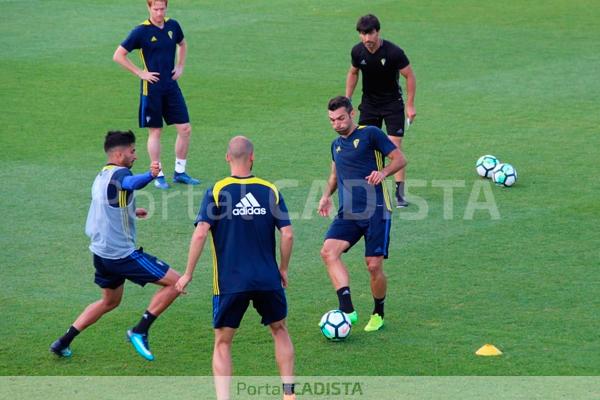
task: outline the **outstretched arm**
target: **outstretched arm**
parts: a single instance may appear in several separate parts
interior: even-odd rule
[[[123,189],[132,191],[135,190],[139,190],[143,188],[155,178],[158,174],[160,170],[159,162],[152,162],[149,171],[145,173],[136,175],[131,175],[124,177],[121,186]]]
[[[191,240],[188,255],[188,259],[185,272],[178,281],[175,286],[176,290],[184,294],[186,287],[192,279],[195,268],[201,254],[211,226],[205,222],[199,222],[196,227]]]

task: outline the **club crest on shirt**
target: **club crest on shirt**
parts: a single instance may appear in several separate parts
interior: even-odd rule
[[[168,31],[168,35],[170,39],[173,39],[173,32],[172,31]]]
[[[341,146],[337,146],[336,151],[337,153],[341,152]]]
[[[358,146],[360,139],[355,139],[353,142],[353,143],[355,150]]]
[[[382,66],[385,66],[386,60],[385,58],[382,58],[381,61]]]

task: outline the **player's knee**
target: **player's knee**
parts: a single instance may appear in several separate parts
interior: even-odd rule
[[[178,133],[180,136],[187,137],[191,136],[191,125],[189,124],[185,124],[181,126],[180,126],[178,130]]]
[[[327,264],[336,260],[339,256],[331,249],[324,246],[323,246],[320,252],[321,257],[323,261]]]
[[[149,134],[149,139],[160,139],[161,133],[162,133],[162,129],[158,128],[149,128],[148,132]]]
[[[215,349],[222,350],[230,348],[232,344],[232,338],[224,336],[219,336],[221,337],[215,337],[215,341],[214,343]]]
[[[381,262],[377,260],[370,260],[366,262],[366,264],[368,272],[372,275],[379,275],[383,274],[383,266]]]
[[[116,308],[120,305],[121,299],[122,298],[117,298],[119,299],[103,299],[102,302],[103,307],[106,313]]]
[[[273,335],[283,334],[287,332],[287,328],[285,322],[282,320],[269,324],[270,328]]]
[[[156,282],[164,286],[174,287],[180,277],[180,275],[178,272],[171,268],[169,268],[167,272],[163,278],[160,281]]]

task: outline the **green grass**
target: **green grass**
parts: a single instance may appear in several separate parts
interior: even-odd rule
[[[508,1],[492,3],[469,0],[446,2],[348,1],[342,4],[305,1],[185,1],[172,2],[169,14],[182,24],[189,46],[188,62],[181,83],[193,122],[193,140],[188,163],[191,174],[203,178],[202,187],[189,191],[178,186],[167,194],[148,188],[139,194],[139,204],[150,207],[152,218],[138,223],[138,243],[183,271],[193,220],[204,189],[229,172],[224,157],[226,143],[233,134],[247,134],[256,144],[255,174],[271,181],[296,180],[281,185],[290,211],[301,213],[318,198],[314,181],[326,179],[329,168],[329,143],[335,136],[328,123],[324,106],[330,97],[343,93],[350,48],[358,39],[353,27],[358,16],[371,11],[382,18],[382,35],[405,48],[418,78],[417,120],[405,139],[410,192],[427,204],[426,218],[414,218],[417,206],[394,214],[390,259],[385,263],[389,281],[385,331],[368,335],[360,329],[372,307],[361,243],[344,257],[351,271],[353,296],[362,321],[346,343],[326,343],[315,326],[322,313],[338,304],[319,257],[319,249],[329,221],[317,216],[314,207],[294,222],[296,240],[290,275],[289,326],[296,349],[297,375],[596,375],[600,373],[600,343],[597,339],[599,233],[598,125],[600,7],[593,1]],[[102,140],[107,129],[136,129],[140,158],[133,170],[142,171],[149,162],[145,149],[146,132],[136,128],[138,81],[111,61],[113,50],[135,24],[147,17],[143,2],[2,1],[0,99],[4,107],[0,117],[0,207],[4,215],[0,230],[0,375],[209,375],[212,349],[210,251],[205,251],[188,296],[179,299],[154,325],[151,339],[156,362],[142,361],[125,342],[125,330],[138,320],[154,289],[127,284],[122,305],[76,339],[72,360],[54,360],[47,347],[100,292],[93,283],[93,269],[83,230],[93,178],[103,163]],[[517,166],[520,180],[513,189],[490,188],[501,218],[493,220],[487,211],[476,211],[471,219],[464,218],[474,185],[479,182],[474,171],[475,159],[488,152]],[[251,310],[241,326],[233,350],[236,375],[276,375],[270,337]],[[444,218],[444,190],[432,185],[437,179],[465,182],[453,190],[452,218]],[[174,132],[170,127],[163,136],[163,164],[172,169]],[[488,341],[506,353],[500,358],[482,359],[472,353]]]

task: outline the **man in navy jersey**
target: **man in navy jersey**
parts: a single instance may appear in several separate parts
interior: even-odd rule
[[[384,326],[384,304],[387,288],[387,280],[383,270],[383,261],[388,255],[391,221],[391,203],[389,195],[384,185],[385,178],[395,173],[407,164],[404,155],[379,128],[372,126],[357,126],[353,120],[354,111],[348,97],[339,96],[330,100],[328,107],[329,118],[333,128],[340,135],[332,142],[331,149],[332,162],[330,175],[318,208],[319,215],[328,216],[332,207],[331,195],[338,189],[339,196],[339,208],[336,216],[325,236],[321,254],[334,288],[337,292],[340,310],[347,314],[353,325],[359,320],[351,300],[348,271],[341,259],[341,254],[347,251],[364,236],[365,242],[365,261],[370,277],[370,284],[374,302],[374,308],[369,321],[365,327],[365,331],[376,331]],[[385,157],[390,158],[390,164],[385,167],[384,162]]]
[[[226,159],[230,166],[231,176],[219,181],[205,193],[195,224],[197,224],[191,241],[186,270],[175,286],[182,293],[191,279],[209,232],[212,236],[213,266],[213,323],[215,335],[213,366],[218,399],[229,399],[229,386],[232,373],[231,346],[236,331],[251,301],[261,318],[261,324],[269,326],[275,343],[275,355],[283,383],[284,399],[294,399],[293,371],[294,365],[294,350],[286,326],[287,304],[284,290],[288,282],[288,267],[292,249],[293,233],[286,206],[282,195],[272,183],[253,176],[251,172],[254,159],[253,146],[249,139],[238,135],[229,142]],[[277,266],[275,230],[280,230],[280,262]]]
[[[163,117],[167,125],[175,124],[177,136],[175,146],[176,160],[173,181],[193,185],[199,184],[198,180],[190,177],[185,171],[191,133],[191,127],[186,103],[177,82],[183,73],[187,52],[187,46],[183,32],[178,22],[165,16],[167,10],[168,0],[147,0],[150,17],[131,31],[129,36],[117,47],[112,59],[141,79],[141,90],[139,110],[139,127],[149,129],[147,147],[151,160],[160,163],[160,140],[163,124]],[[139,68],[130,61],[126,55],[135,49],[139,49],[143,69]],[[169,189],[162,170],[155,181],[155,186],[161,189]],[[175,57],[178,46],[179,50],[178,62],[175,66]]]
[[[120,304],[124,290],[124,283],[126,279],[143,286],[150,282],[161,286],[152,299],[148,308],[137,325],[127,332],[127,336],[138,353],[151,362],[155,356],[149,351],[148,338],[148,330],[157,317],[176,299],[179,293],[174,286],[180,276],[164,262],[136,247],[136,218],[143,218],[148,214],[144,208],[136,208],[134,191],[142,189],[156,177],[159,171],[158,162],[152,162],[149,171],[134,176],[130,170],[137,157],[135,151],[135,136],[132,132],[110,131],[105,138],[104,148],[108,158],[108,163],[97,176],[92,187],[92,199],[86,223],[86,233],[91,239],[90,247],[95,268],[95,282],[102,290],[102,298],[88,306],[79,316],[65,334],[51,345],[50,350],[60,357],[69,357],[72,353],[69,346],[77,335]]]
[[[394,144],[401,150],[403,137],[405,132],[405,114],[408,125],[414,120],[416,113],[414,102],[416,90],[416,79],[409,61],[403,50],[391,42],[380,38],[380,22],[374,15],[370,14],[360,17],[355,28],[359,33],[361,41],[351,49],[351,65],[347,75],[345,96],[351,98],[354,92],[360,72],[362,72],[362,99],[359,108],[360,112],[359,125],[372,125],[381,128],[384,121],[388,135]],[[404,197],[405,169],[401,170],[395,174],[396,188],[396,206],[401,209],[409,204]],[[399,74],[405,78],[407,91],[406,102],[406,111],[399,82]]]

